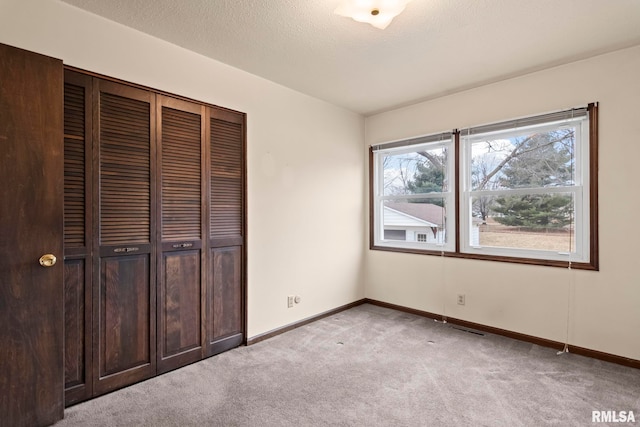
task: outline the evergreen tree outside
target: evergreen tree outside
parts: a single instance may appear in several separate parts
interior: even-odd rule
[[[574,133],[572,129],[563,129],[555,131],[530,135],[514,140],[515,149],[512,153],[516,153],[501,168],[498,181],[501,188],[510,189],[555,187],[573,184],[573,155]],[[496,197],[493,203],[492,210],[495,214],[494,219],[501,224],[535,229],[544,228],[561,228],[572,223],[573,201],[571,196],[557,193],[532,194]]]
[[[501,197],[496,198],[493,211],[500,215],[493,217],[497,222],[509,226],[515,226],[533,229],[548,228],[562,228],[571,223],[572,209],[572,200],[570,196],[555,194],[533,194],[529,195]]]
[[[426,152],[419,153],[424,157],[424,161],[416,165],[416,170],[414,174],[413,179],[407,182],[407,188],[410,194],[440,193],[446,190],[446,179],[444,171],[444,165],[446,161],[446,152],[444,149],[442,154],[437,154]],[[439,198],[434,199],[416,200],[410,200],[413,202],[423,203],[425,202],[444,207],[444,201]]]
[[[435,167],[428,160],[423,163],[417,165],[417,169],[414,175],[413,180],[408,182],[407,186],[411,194],[422,194],[427,193],[442,192],[444,180],[444,174],[442,170]],[[432,203],[442,206],[442,201],[438,199],[433,199]]]
[[[531,135],[524,138],[516,138],[514,144],[517,148],[517,154],[502,167],[500,183],[503,188],[530,188],[556,186],[571,184],[573,165],[572,159],[573,133],[572,129]]]

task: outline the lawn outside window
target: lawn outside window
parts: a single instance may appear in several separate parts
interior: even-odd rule
[[[597,193],[597,104],[584,107],[464,129],[447,134],[434,135],[378,145],[371,149],[371,249],[378,249],[480,259],[598,270]]]

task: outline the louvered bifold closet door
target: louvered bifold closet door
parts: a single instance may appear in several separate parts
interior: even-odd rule
[[[207,282],[207,344],[206,355],[212,355],[233,348],[244,341],[244,330],[245,256],[245,118],[244,114],[221,109],[209,108],[210,140],[210,181],[209,240],[209,268]]]
[[[156,340],[155,231],[155,94],[144,90],[96,79],[94,83],[94,149],[96,153],[94,169],[98,170],[96,193],[96,228],[97,240],[94,285],[94,388],[98,394],[153,376],[156,372]]]
[[[158,162],[160,166],[158,187],[160,199],[158,237],[161,249],[158,256],[159,279],[158,312],[158,373],[165,372],[201,359],[203,355],[202,305],[204,301],[203,270],[203,238],[205,206],[202,201],[205,187],[203,168],[204,121],[204,106],[158,95]]]
[[[91,77],[66,70],[64,89],[64,267],[65,357],[65,405],[69,405],[88,398],[92,395],[91,362],[92,357],[91,338],[91,256],[92,240],[91,217],[91,128]]]

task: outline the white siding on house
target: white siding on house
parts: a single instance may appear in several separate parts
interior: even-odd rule
[[[479,246],[480,242],[479,233],[479,226],[476,224],[472,224],[471,229],[471,234],[470,239],[471,237],[471,246]]]
[[[427,238],[426,242],[421,243],[441,243],[444,239],[444,230],[439,229],[434,236],[433,228],[438,228],[436,224],[412,216],[395,210],[385,206],[384,208],[383,225],[384,230],[406,230],[406,242],[418,242],[417,234],[425,234]]]

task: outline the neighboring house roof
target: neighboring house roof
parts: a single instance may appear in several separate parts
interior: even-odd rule
[[[385,206],[384,209],[384,221],[383,225],[385,229],[395,229],[402,228],[400,229],[415,228],[437,228],[437,225],[412,216]]]
[[[432,204],[424,203],[392,202],[385,203],[385,208],[393,210],[418,220],[422,225],[426,225],[432,227],[443,227],[444,222],[445,211],[443,207]],[[385,226],[387,222],[385,218]]]

